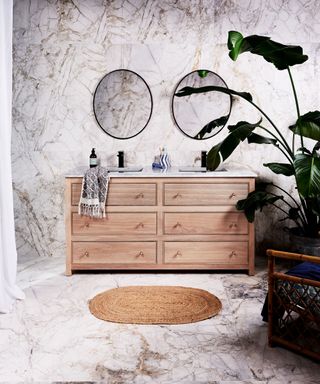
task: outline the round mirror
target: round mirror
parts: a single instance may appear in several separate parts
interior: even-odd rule
[[[231,112],[232,100],[231,96],[217,91],[194,94],[182,97],[175,96],[175,94],[185,87],[193,87],[218,86],[227,88],[226,84],[222,78],[214,72],[207,70],[196,70],[186,75],[178,84],[175,90],[172,100],[172,112],[175,123],[184,134],[191,138],[200,140],[211,138],[221,131],[227,122]]]
[[[151,117],[153,105],[152,95],[148,86],[144,79],[139,75],[131,70],[120,69],[111,72],[105,75],[98,84],[93,97],[93,108],[96,120],[101,128],[109,135],[118,139],[129,139],[139,134],[147,125]]]

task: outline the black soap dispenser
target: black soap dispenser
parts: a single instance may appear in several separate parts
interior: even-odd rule
[[[91,154],[89,158],[89,164],[90,168],[96,167],[97,165],[97,156],[95,152],[95,148],[92,148]]]

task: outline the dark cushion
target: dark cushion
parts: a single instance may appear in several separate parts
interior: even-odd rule
[[[310,279],[313,280],[320,281],[320,264],[317,264],[309,262],[303,262],[290,269],[290,270],[285,273],[292,276],[293,276]]]
[[[303,308],[308,308],[315,315],[320,316],[320,303],[314,303],[313,301],[315,297],[318,301],[320,297],[320,288],[311,286],[306,288],[306,286],[288,281],[281,280],[277,282],[277,290],[284,301],[290,302]],[[309,262],[304,262],[297,265],[286,272],[287,275],[318,281],[320,281],[320,264],[317,264]],[[268,322],[268,296],[267,296],[264,303],[261,314],[263,318],[263,321]],[[289,299],[288,292],[292,292]]]

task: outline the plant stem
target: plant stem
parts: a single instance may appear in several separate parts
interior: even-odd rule
[[[298,208],[293,207],[293,206],[284,199],[281,199],[281,201],[288,205],[290,208],[294,209],[298,209],[298,212],[299,218],[304,226],[305,222],[303,215],[301,211],[301,207],[299,205]],[[279,196],[274,193],[270,192],[268,192],[270,195],[278,197]],[[294,222],[298,222],[295,220],[290,218],[289,214],[287,214],[289,218],[290,219],[296,221]]]
[[[273,203],[270,205],[274,205],[273,206],[281,211],[286,214],[286,215],[289,220],[293,220],[297,225],[297,226],[301,228],[301,224],[296,220],[290,218],[288,214],[285,210]]]
[[[298,100],[296,91],[292,76],[289,65],[287,69],[289,74],[289,75],[293,91],[295,100],[296,107],[298,119],[300,116],[300,112]]]
[[[306,224],[306,228],[310,227],[309,226],[310,220],[309,221],[310,217],[309,211],[310,212],[307,206],[306,202],[302,196],[300,195],[299,195],[301,203],[302,208],[303,208],[304,213],[306,220],[305,218]]]
[[[283,192],[287,195],[294,201],[298,208],[299,206],[300,208],[300,204],[285,190],[279,186],[273,183],[271,183],[269,184],[277,188]]]
[[[290,163],[291,164],[293,164],[292,159],[290,159],[288,155],[279,147],[278,148],[284,155],[288,160]]]
[[[274,134],[271,131],[264,127],[260,125],[258,126],[265,131],[278,141],[284,148],[286,151],[287,149],[287,148],[283,142]],[[284,155],[288,160],[290,164],[293,164],[292,160],[281,148],[277,146],[277,147]]]
[[[290,208],[296,208],[294,207],[284,199],[281,199],[281,201],[288,205]],[[267,193],[273,196],[279,197],[280,196],[272,192],[267,191],[269,192]]]
[[[293,131],[292,140],[292,151],[294,154],[295,148],[295,134]]]
[[[289,219],[289,216],[287,212],[283,209],[275,204],[276,203],[271,203],[271,205],[272,205],[284,213],[285,213],[285,214]]]
[[[294,155],[291,149],[281,132],[269,117],[261,108],[252,101],[245,99],[257,109],[258,109],[260,113],[264,115],[265,117],[270,123],[279,135],[285,145],[288,152],[288,153],[292,159],[294,159]]]
[[[273,183],[269,184],[277,188],[283,192],[292,199],[299,209],[300,209],[302,222],[307,226],[308,224],[307,217],[305,212],[306,208],[303,203],[302,199],[300,197],[302,209],[301,209],[300,205],[292,195],[290,194],[285,190],[279,186]]]
[[[289,65],[287,69],[288,70],[289,76],[293,91],[295,102],[297,113],[298,118],[300,118],[300,112],[298,100],[296,91],[292,76]],[[301,133],[300,132],[301,147],[303,148],[304,146],[303,137]],[[294,153],[294,139],[295,133],[293,133],[293,146],[292,150]]]

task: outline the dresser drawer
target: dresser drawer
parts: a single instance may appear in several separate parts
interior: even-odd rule
[[[156,205],[156,183],[113,183],[112,180],[109,184],[106,204],[110,206],[152,206]],[[78,205],[80,199],[81,189],[81,183],[73,183],[72,185],[71,192],[72,196],[71,197],[72,205]]]
[[[248,264],[248,242],[196,242],[192,242],[165,242],[164,247],[164,257],[165,263],[196,263],[200,264],[204,263],[209,264],[225,264],[229,265],[238,264]]]
[[[152,264],[156,264],[156,242],[99,242],[72,242],[72,259],[74,263],[83,264],[89,264],[94,263],[99,264],[143,264],[147,263]]]
[[[183,212],[179,213],[173,212],[166,212],[164,215],[164,233],[167,234],[201,235],[222,234],[248,234],[248,223],[243,213],[225,212],[191,212],[187,213]]]
[[[93,219],[85,216],[81,216],[76,213],[72,213],[72,234],[77,235],[121,235],[144,234],[156,234],[156,225],[157,213],[153,212],[150,213],[146,212],[133,213],[135,212],[111,212],[107,214],[107,218],[101,219]]]
[[[166,183],[164,186],[164,205],[170,206],[175,205],[211,206],[214,205],[230,205],[234,206],[238,200],[246,197],[248,193],[248,184],[246,183],[231,184],[217,183],[201,183],[197,184],[189,183]]]

